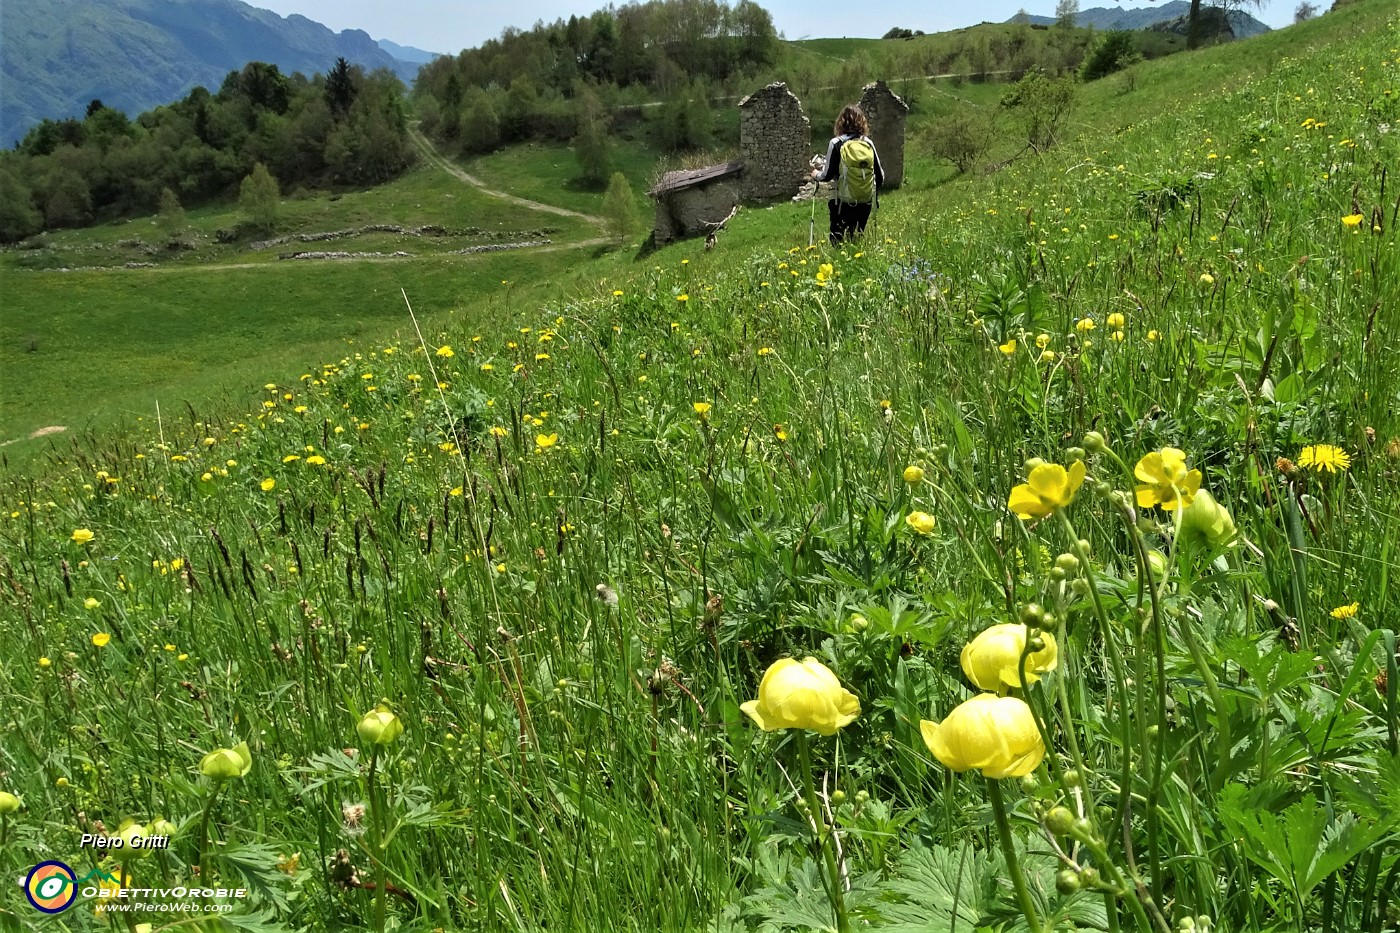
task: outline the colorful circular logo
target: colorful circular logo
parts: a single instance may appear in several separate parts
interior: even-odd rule
[[[77,879],[72,869],[62,861],[45,861],[35,866],[28,874],[25,884],[25,893],[32,906],[42,912],[49,914],[59,913],[68,908],[76,900],[78,893]]]

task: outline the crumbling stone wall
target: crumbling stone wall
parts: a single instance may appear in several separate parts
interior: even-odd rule
[[[740,151],[745,168],[742,176],[741,195],[746,200],[792,197],[805,182],[810,171],[811,127],[800,102],[788,89],[784,82],[775,82],[741,100]]]
[[[906,119],[909,108],[905,102],[891,91],[884,81],[877,81],[864,87],[859,103],[870,125],[870,136],[877,149],[884,175],[885,190],[892,190],[901,186],[904,173],[904,150]]]
[[[666,193],[656,198],[653,234],[655,244],[661,245],[681,237],[706,233],[727,217],[740,200],[739,176],[731,175],[687,188]]]

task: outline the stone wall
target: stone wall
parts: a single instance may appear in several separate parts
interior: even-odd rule
[[[897,189],[902,183],[904,171],[904,149],[906,120],[909,107],[903,100],[893,93],[883,81],[877,81],[864,87],[859,103],[870,125],[870,136],[876,146],[884,176],[885,190]]]
[[[740,193],[745,200],[756,200],[792,197],[807,180],[812,147],[810,122],[799,101],[787,88],[785,82],[775,82],[740,101],[740,154],[745,166]]]
[[[740,201],[740,175],[729,175],[686,188],[665,193],[655,197],[654,242],[658,246],[684,236],[708,233],[713,225],[723,221]]]

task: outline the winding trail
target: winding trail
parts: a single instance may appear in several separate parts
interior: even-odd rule
[[[484,194],[525,208],[583,220],[600,228],[604,222],[602,218],[572,210],[519,197],[490,187],[484,182],[466,171],[441,154],[431,142],[421,133],[416,122],[409,124],[408,133],[418,150],[429,163],[465,183],[475,187]]]

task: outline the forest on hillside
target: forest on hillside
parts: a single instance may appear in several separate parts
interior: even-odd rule
[[[241,185],[261,164],[283,193],[329,185],[375,184],[393,178],[414,160],[408,136],[405,88],[398,78],[383,68],[370,73],[341,59],[325,75],[282,74],[275,65],[255,61],[229,73],[215,94],[200,86],[179,101],[139,115],[135,120],[95,99],[83,119],[46,120],[32,129],[14,150],[0,154],[0,242],[15,242],[40,230],[81,226],[104,219],[172,209],[237,195]]]

